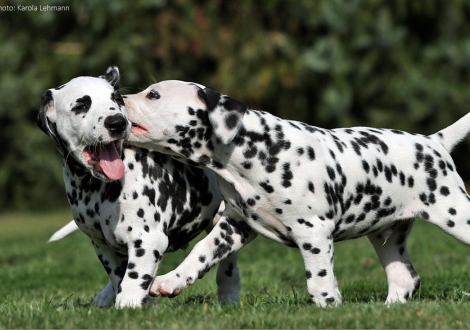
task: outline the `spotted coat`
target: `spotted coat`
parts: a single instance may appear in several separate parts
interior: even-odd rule
[[[91,240],[97,255],[110,279],[108,286],[95,298],[94,303],[104,308],[115,302],[116,307],[139,307],[148,299],[149,288],[164,254],[184,247],[203,230],[212,228],[215,215],[221,202],[221,196],[213,173],[185,165],[163,154],[134,147],[122,146],[122,141],[129,133],[130,125],[127,119],[123,101],[118,90],[119,73],[116,68],[110,68],[103,78],[79,77],[58,88],[48,90],[43,97],[39,111],[38,124],[54,141],[62,155],[63,171],[66,193],[76,224]],[[217,275],[219,286],[219,300],[238,301],[239,281],[235,256],[219,268]]]
[[[470,115],[434,135],[427,136],[390,129],[380,129],[364,127],[325,129],[276,117],[266,112],[253,110],[227,96],[200,85],[176,81],[165,81],[151,86],[140,94],[128,95],[126,102],[129,118],[137,129],[131,131],[129,141],[135,145],[161,151],[189,164],[213,170],[216,174],[226,206],[223,216],[209,235],[195,247],[182,264],[170,273],[156,278],[151,289],[151,294],[162,295],[178,293],[213,265],[241,248],[259,234],[290,246],[298,247],[304,261],[308,290],[312,301],[321,306],[341,303],[342,299],[334,272],[333,262],[334,242],[367,236],[374,247],[387,274],[388,284],[387,302],[406,302],[419,287],[420,279],[412,265],[406,247],[406,241],[415,218],[421,218],[434,224],[464,243],[470,244],[470,223],[467,210],[470,206],[470,199],[448,151],[470,131]],[[160,95],[158,101],[145,98],[151,91]]]

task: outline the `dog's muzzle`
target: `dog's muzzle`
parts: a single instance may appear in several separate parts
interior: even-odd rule
[[[122,134],[127,131],[128,126],[128,122],[125,117],[119,114],[115,114],[117,115],[109,116],[105,119],[104,124],[105,128],[109,131],[111,136],[116,137],[122,137]]]

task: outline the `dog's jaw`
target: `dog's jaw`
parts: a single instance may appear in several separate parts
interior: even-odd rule
[[[80,158],[85,167],[91,172],[93,176],[105,182],[117,180],[121,179],[124,175],[125,167],[121,159],[122,149],[122,140],[116,140],[109,143],[92,146],[86,146],[83,150]]]

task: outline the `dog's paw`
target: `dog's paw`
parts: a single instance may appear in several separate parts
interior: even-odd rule
[[[316,297],[312,298],[312,300],[315,304],[316,306],[324,308],[330,306],[337,306],[342,304],[342,299],[341,295],[329,296],[324,297],[326,296],[321,295],[321,297],[317,298]]]
[[[187,278],[185,281],[180,275],[179,277],[177,273],[171,272],[165,275],[156,277],[150,289],[149,295],[154,296],[162,296],[172,298],[180,294],[182,290],[191,285],[194,280],[191,278]]]
[[[149,306],[153,307],[157,306],[158,302],[154,299],[149,298],[151,297],[147,297],[145,298],[140,300],[140,299],[132,297],[126,298],[128,297],[118,296],[117,295],[116,300],[115,306],[117,309],[126,308],[140,308],[144,306]]]
[[[111,307],[114,303],[116,296],[114,292],[113,288],[110,282],[108,282],[108,284],[94,299],[92,303],[98,307],[103,308],[107,308]]]
[[[146,301],[146,299],[140,299],[135,297],[129,296],[125,297],[127,296],[120,294],[116,296],[115,307],[115,308],[119,309],[124,308],[141,308],[142,306]]]

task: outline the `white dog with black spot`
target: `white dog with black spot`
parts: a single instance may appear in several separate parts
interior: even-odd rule
[[[62,156],[63,171],[66,193],[76,225],[90,238],[97,255],[109,277],[109,284],[97,296],[93,302],[100,307],[108,307],[114,303],[117,308],[128,307],[139,307],[147,301],[150,285],[154,278],[164,254],[187,246],[190,241],[205,229],[210,230],[217,219],[215,215],[221,203],[221,197],[214,174],[209,171],[189,167],[162,154],[134,147],[123,146],[123,141],[128,135],[131,127],[127,118],[123,100],[119,92],[119,70],[111,66],[104,77],[78,77],[60,87],[47,90],[41,101],[38,119],[38,126],[52,138]],[[219,267],[217,277],[219,300],[232,302],[239,300],[239,279],[235,254]],[[74,224],[69,224],[53,237],[60,238],[74,230]]]
[[[160,151],[188,164],[215,171],[226,206],[223,216],[209,235],[197,244],[181,265],[173,271],[154,280],[150,293],[156,295],[174,295],[190,285],[216,263],[235,252],[252,240],[258,233],[281,243],[299,248],[305,264],[308,290],[312,301],[321,306],[341,303],[342,299],[335,276],[333,264],[333,242],[367,235],[375,249],[387,274],[388,284],[387,303],[407,301],[420,286],[419,277],[412,265],[406,249],[406,240],[415,218],[422,218],[434,224],[466,244],[470,244],[470,198],[448,152],[470,131],[470,114],[438,133],[428,136],[387,129],[360,127],[330,130],[311,126],[300,122],[284,120],[265,112],[252,110],[227,96],[197,84],[178,81],[162,81],[135,95],[127,95],[126,102],[129,120],[134,123],[128,140],[134,145]]]

